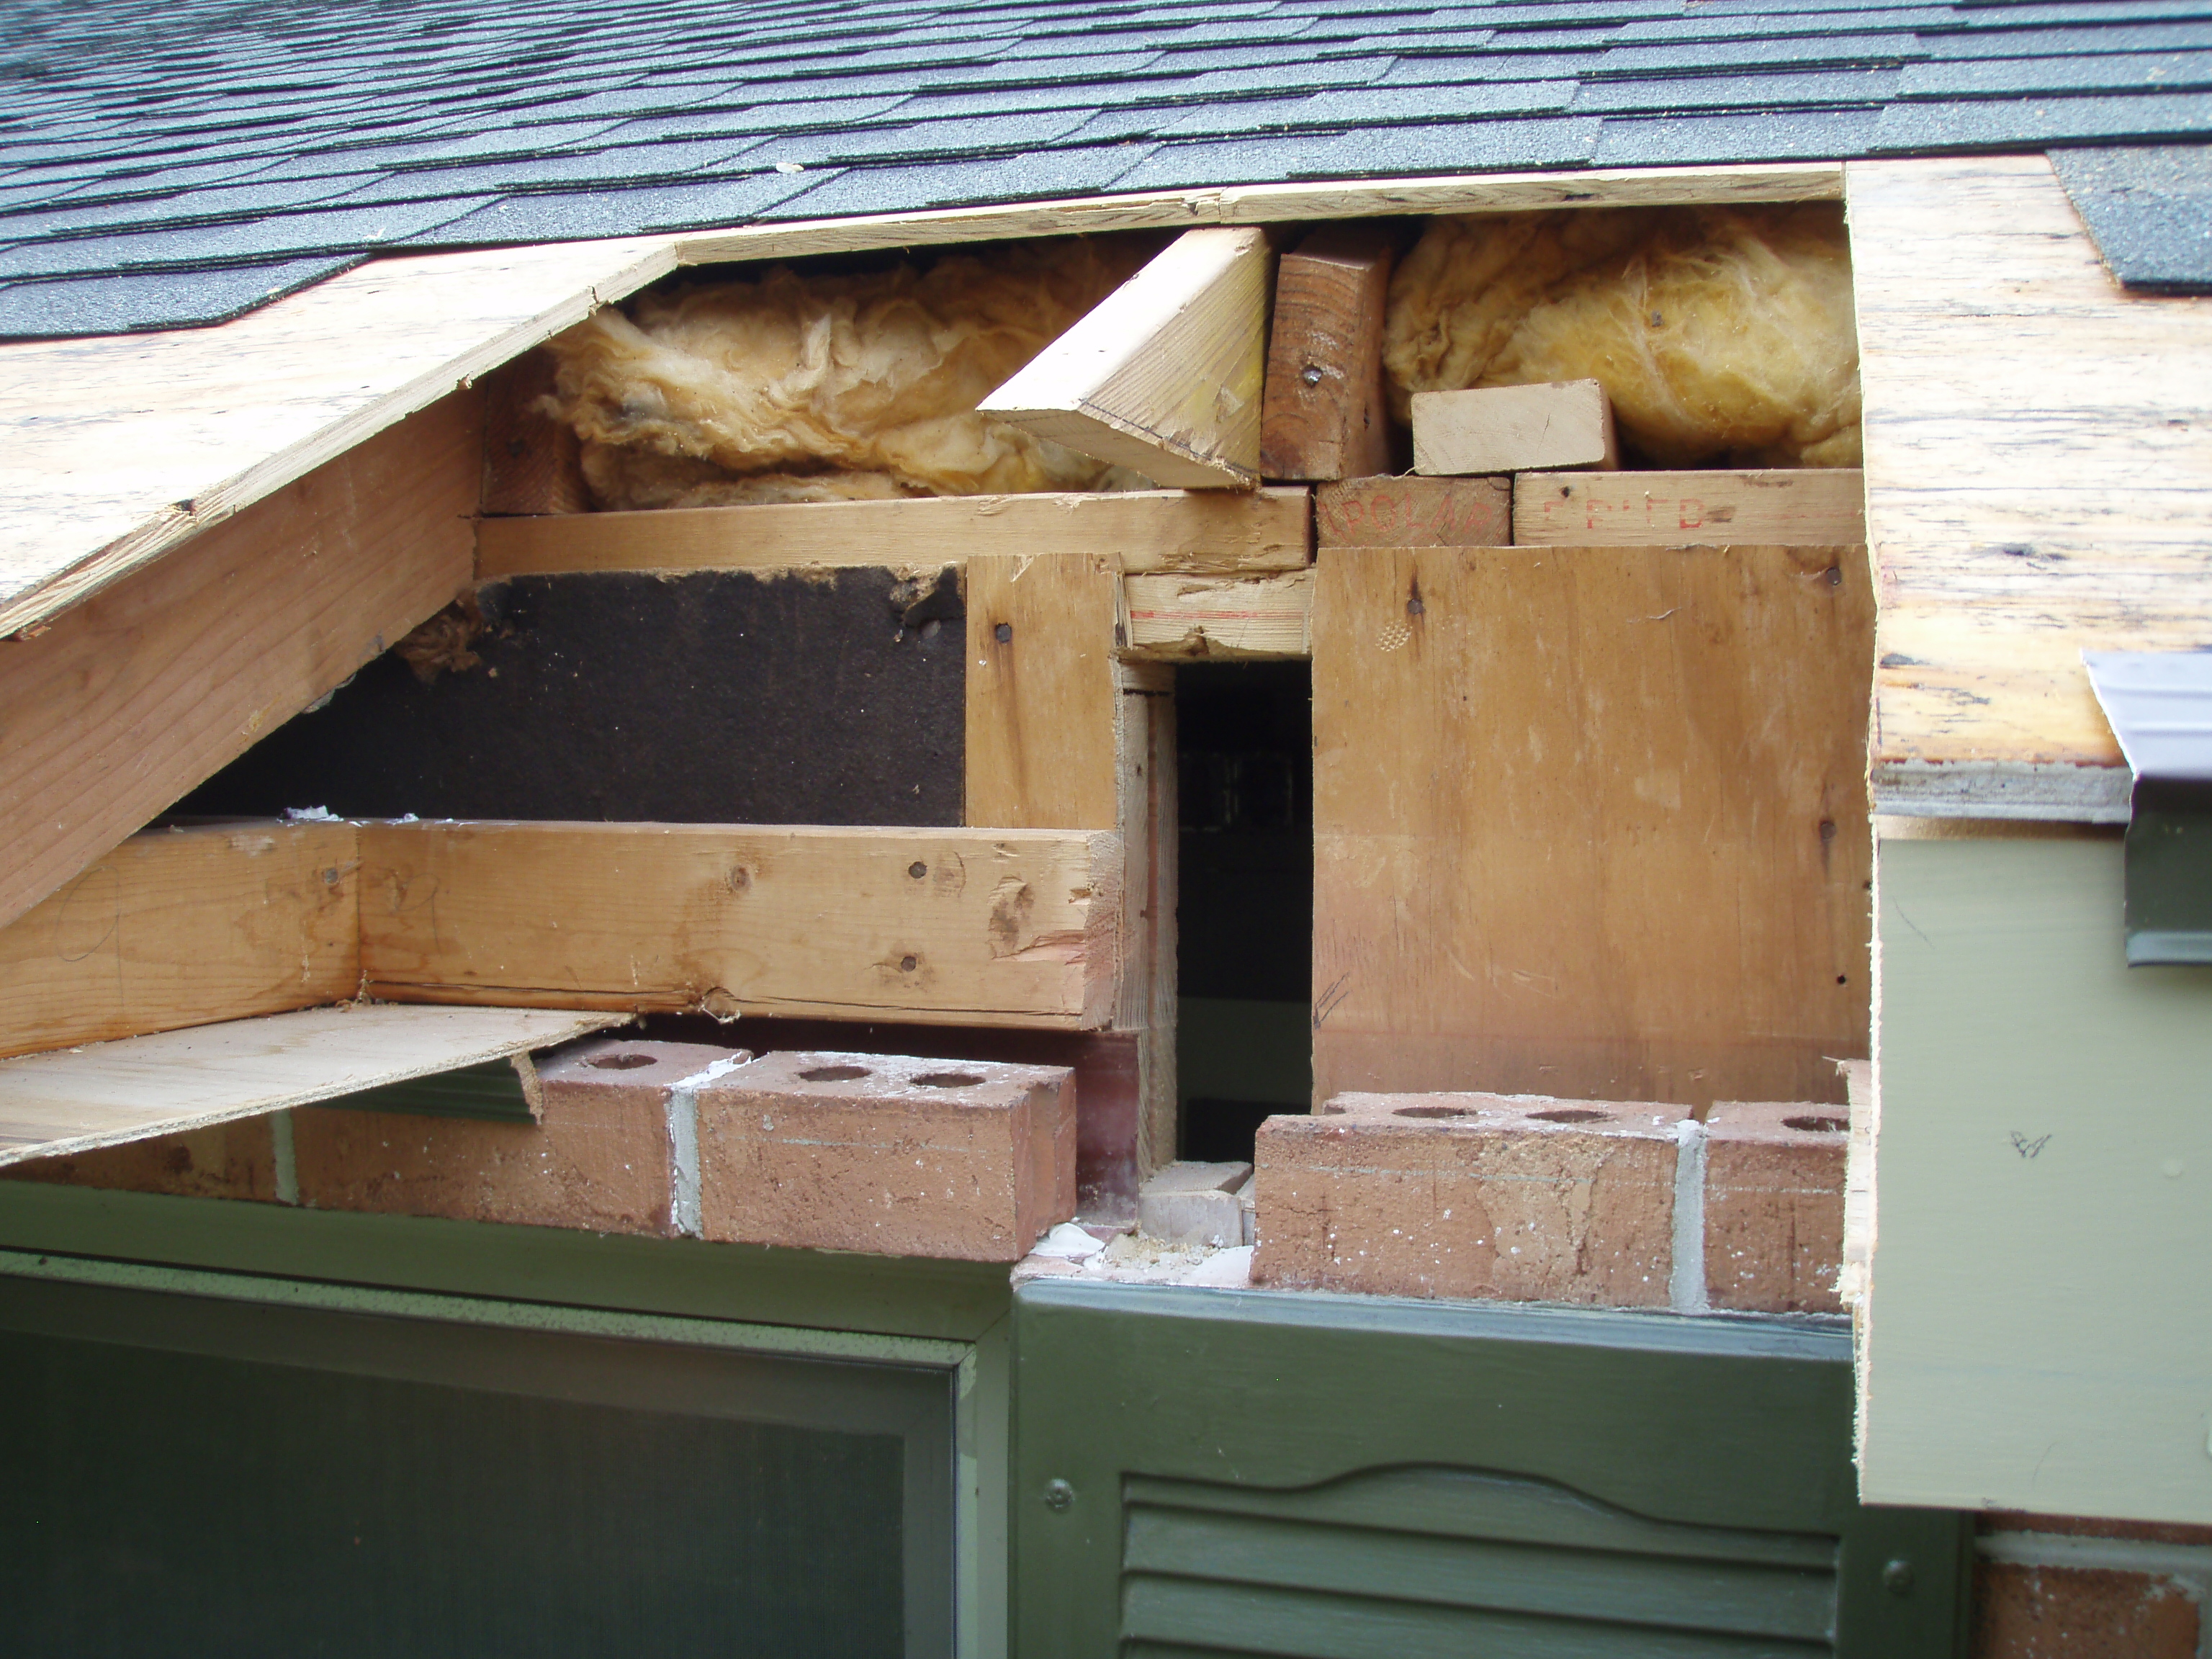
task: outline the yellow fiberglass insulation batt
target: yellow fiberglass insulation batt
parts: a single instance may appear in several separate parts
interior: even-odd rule
[[[1144,250],[1112,240],[1068,240],[949,255],[922,270],[908,264],[860,274],[816,276],[777,266],[755,280],[712,282],[638,298],[627,311],[609,306],[550,343],[557,362],[554,409],[583,438],[585,477],[601,507],[634,508],[1092,489],[1124,483],[1106,465],[975,412],[976,404],[1133,271]]]
[[[1393,276],[1386,329],[1386,362],[1398,416],[1406,418],[1412,392],[1596,378],[1608,391],[1624,439],[1653,465],[1682,466],[1715,462],[1788,466],[1857,466],[1861,454],[1856,341],[1847,241],[1840,205],[1825,203],[1780,207],[1564,210],[1436,219]]]

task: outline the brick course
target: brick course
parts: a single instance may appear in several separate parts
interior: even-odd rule
[[[1668,1302],[1679,1107],[1464,1093],[1338,1096],[1320,1115],[1270,1117],[1257,1136],[1258,1245],[1253,1282],[1419,1297],[1462,1297],[1622,1306],[1665,1306]]]
[[[1797,1103],[1720,1102],[1713,1106],[1706,1121],[1706,1168],[1704,1205],[1707,1292],[1712,1308],[1739,1311],[1840,1313],[1838,1284],[1843,1256],[1844,1172],[1849,1136],[1844,1109]]]
[[[1073,1077],[1068,1068],[815,1051],[770,1054],[699,1092],[698,1117],[702,1233],[710,1240],[1010,1262],[1019,1260],[1043,1231],[1075,1213],[1076,1118]]]

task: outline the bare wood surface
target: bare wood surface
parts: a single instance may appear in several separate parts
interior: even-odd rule
[[[965,818],[970,825],[1057,829],[1113,829],[1120,823],[1115,747],[1117,696],[1112,653],[1120,580],[1110,554],[1041,552],[1030,559],[978,561],[968,569],[965,739]]]
[[[1519,544],[1678,545],[1695,542],[1844,546],[1865,540],[1864,476],[1855,469],[1795,470],[1523,473],[1513,479],[1513,544]]]
[[[1154,664],[1116,664],[1115,758],[1118,819],[1122,843],[1123,969],[1115,1026],[1136,1036],[1136,1154],[1140,1178],[1177,1157],[1177,1078],[1179,830],[1177,746],[1173,670]]]
[[[361,828],[362,965],[370,994],[394,1000],[904,1020],[922,1023],[1101,1029],[1110,1023],[1118,995],[1121,844],[1113,832],[896,830],[601,823],[370,823]]]
[[[1123,580],[1125,655],[1171,659],[1303,658],[1309,655],[1312,574],[1311,569],[1241,579],[1176,576],[1130,576]]]
[[[339,1001],[355,995],[359,980],[355,829],[346,823],[251,823],[156,831],[134,836],[0,933],[0,1056],[107,1040]]]
[[[1352,222],[1316,231],[1279,262],[1269,339],[1260,471],[1271,479],[1332,480],[1386,473],[1391,466],[1391,424],[1385,398],[1382,351],[1385,303],[1397,239],[1395,226]]]
[[[1349,1091],[1475,1090],[1699,1103],[1718,1098],[1837,1099],[1841,1090],[1832,1059],[1867,1054],[1869,839],[1863,768],[1873,597],[1857,550],[1684,549],[1324,550],[1319,559],[1314,619],[1316,776],[1315,1098]]]
[[[1321,484],[1315,491],[1316,535],[1318,545],[1360,546],[1495,546],[1510,544],[1512,539],[1512,481],[1507,477],[1436,477],[1376,476]]]
[[[94,339],[0,343],[0,637],[39,622],[306,474],[674,264],[672,238],[452,252],[376,261],[218,326]]]
[[[1412,399],[1414,468],[1424,475],[1474,475],[1559,468],[1613,468],[1617,464],[1616,434],[1610,400],[1600,381],[1585,380],[1414,393]]]
[[[1097,459],[1130,467],[1162,484],[1190,488],[1251,488],[1257,483],[1273,256],[1264,233],[1255,228],[1216,228],[1187,232],[983,401],[981,410]]]
[[[0,1164],[108,1146],[326,1100],[370,1088],[514,1056],[618,1023],[619,1017],[491,1007],[458,1009],[349,1006],[277,1014],[0,1060]]]
[[[1113,556],[1122,570],[1233,573],[1302,568],[1310,560],[1310,497],[1303,488],[1272,488],[1248,493],[1183,490],[931,498],[883,501],[775,504],[584,514],[551,518],[487,520],[478,527],[478,570],[483,578],[599,570],[748,569],[889,565],[934,570],[950,563],[1060,550]]]
[[[1045,235],[1211,224],[1258,224],[1410,214],[1459,213],[1567,207],[1765,203],[1838,199],[1844,191],[1841,165],[1826,161],[1751,165],[1626,168],[1316,182],[1131,193],[994,206],[807,221],[685,234],[674,240],[682,262],[697,264]]]
[[[580,444],[573,429],[538,406],[554,389],[556,363],[549,350],[535,348],[492,372],[485,380],[485,457],[482,511],[488,515],[573,514],[587,511],[591,501],[581,469]]]
[[[2093,696],[2079,655],[2084,647],[2154,650],[2199,647],[2212,639],[2212,299],[2131,297],[2114,285],[2045,158],[2027,155],[1851,163],[1847,171],[1864,395],[1868,524],[1882,589],[1873,781],[1882,809],[1978,815],[1983,798],[2031,816],[2085,817],[2125,789],[2121,756]],[[1949,787],[1929,772],[1960,775]]]
[[[481,430],[477,396],[462,392],[419,413],[62,615],[35,637],[0,642],[0,771],[9,781],[0,804],[0,842],[9,853],[0,875],[0,926],[24,914],[264,735],[330,691],[448,601],[471,579],[471,519],[480,487]]]

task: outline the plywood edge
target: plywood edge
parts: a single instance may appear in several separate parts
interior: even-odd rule
[[[1030,557],[1045,545],[1114,554],[1127,571],[1236,572],[1303,568],[1310,560],[1310,507],[1303,486],[1273,486],[1243,494],[1170,490],[923,498],[884,501],[788,503],[482,519],[477,526],[478,579],[600,571],[774,570],[891,565],[937,568],[983,557]]]
[[[2126,767],[2105,764],[1970,760],[1942,762],[1917,759],[1878,760],[1870,769],[1874,811],[1904,817],[2034,820],[2123,824],[2130,820],[2132,775]]]
[[[1406,213],[1466,212],[1576,206],[1761,203],[1841,199],[1844,189],[1843,163],[1820,161],[1743,166],[1696,166],[1346,179],[1055,198],[1048,201],[817,220],[684,234],[676,237],[678,259],[688,264],[985,240],[1021,235],[1358,217]]]
[[[264,1016],[0,1060],[0,1164],[86,1152],[340,1097],[360,1091],[507,1058],[624,1022],[623,1014],[504,1008],[442,1009],[348,1005]]]
[[[187,501],[165,506],[137,528],[23,591],[0,600],[0,638],[36,627],[120,578],[342,454],[587,316],[603,304],[622,298],[677,267],[675,239],[657,236],[610,241],[610,269],[554,306],[546,307],[227,478],[213,481]],[[328,281],[391,279],[373,263]]]

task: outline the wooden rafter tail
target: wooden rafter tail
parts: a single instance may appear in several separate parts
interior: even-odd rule
[[[1257,486],[1273,256],[1264,230],[1212,228],[1187,232],[986,400],[981,410],[1097,459],[1132,468],[1165,486],[1249,489]]]
[[[1352,222],[1323,227],[1281,258],[1277,274],[1263,410],[1261,471],[1270,478],[1325,481],[1388,473],[1393,471],[1393,428],[1386,403],[1382,351],[1387,293],[1400,234],[1395,222]]]

